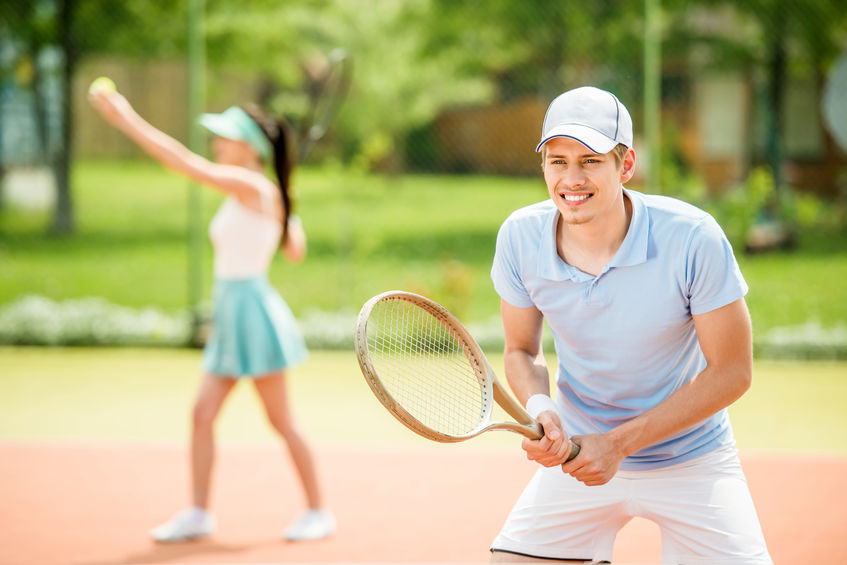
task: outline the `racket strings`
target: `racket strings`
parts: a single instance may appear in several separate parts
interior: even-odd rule
[[[466,435],[476,429],[480,423],[486,420],[491,407],[491,402],[471,359],[474,359],[463,340],[449,325],[424,308],[403,300],[385,300],[375,306],[368,323],[368,345],[370,357],[384,387],[399,405],[421,423],[439,433],[454,436]]]

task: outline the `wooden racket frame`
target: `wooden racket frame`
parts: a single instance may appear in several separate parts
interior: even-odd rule
[[[403,424],[416,433],[430,440],[448,443],[463,441],[492,430],[503,430],[517,433],[531,439],[540,439],[543,435],[543,429],[503,387],[478,344],[458,319],[442,306],[423,296],[405,291],[388,291],[375,296],[365,303],[358,316],[355,335],[355,350],[361,370],[369,386],[379,401]],[[402,300],[422,308],[431,314],[449,330],[460,342],[465,355],[484,390],[484,405],[480,425],[466,434],[460,435],[445,434],[433,429],[421,422],[401,406],[384,386],[371,360],[367,339],[367,325],[372,310],[379,303],[388,300]],[[492,407],[492,397],[516,422],[490,422]]]
[[[352,58],[345,49],[339,47],[332,50],[327,57],[327,68],[324,75],[316,79],[309,90],[309,105],[307,113],[299,127],[298,135],[297,162],[302,163],[307,159],[316,143],[324,137],[334,120],[350,89],[352,78]],[[324,117],[324,122],[320,122],[317,110],[324,98],[328,98],[332,108]],[[328,91],[334,78],[336,82],[334,90]]]

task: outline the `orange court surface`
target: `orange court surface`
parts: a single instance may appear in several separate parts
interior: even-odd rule
[[[317,456],[328,502],[338,518],[339,530],[331,539],[314,542],[286,543],[281,533],[303,507],[302,496],[287,461],[273,445],[221,445],[212,495],[219,528],[213,537],[184,544],[154,545],[146,532],[185,504],[188,477],[186,448],[175,445],[4,441],[0,445],[0,562],[4,565],[83,565],[209,563],[487,563],[488,546],[534,467],[516,450],[469,448],[465,445],[407,447],[317,446]],[[819,563],[847,564],[847,458],[835,456],[797,456],[742,452],[742,460],[775,565]],[[659,529],[651,523],[636,518],[621,531],[615,546],[616,563],[660,563]]]

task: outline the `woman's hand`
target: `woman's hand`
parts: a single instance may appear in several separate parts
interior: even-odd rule
[[[127,119],[134,111],[129,103],[123,95],[116,91],[107,89],[97,89],[89,92],[88,97],[90,103],[107,122],[120,129],[122,125],[126,123]]]

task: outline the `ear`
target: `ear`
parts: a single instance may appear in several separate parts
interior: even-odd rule
[[[634,149],[629,148],[623,158],[620,176],[622,184],[628,182],[633,177],[635,170],[635,165],[636,159]]]

